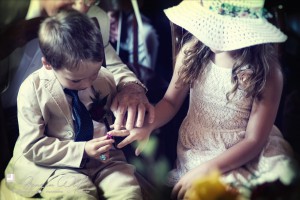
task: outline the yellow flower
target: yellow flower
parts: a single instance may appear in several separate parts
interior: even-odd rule
[[[238,196],[238,193],[227,185],[222,182],[220,178],[220,173],[218,170],[214,170],[206,176],[203,177],[195,181],[190,189],[187,191],[185,199],[190,200],[236,200]]]

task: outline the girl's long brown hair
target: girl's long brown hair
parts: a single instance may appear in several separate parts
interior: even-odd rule
[[[246,97],[251,97],[249,96],[260,98],[263,90],[265,86],[271,63],[278,63],[278,59],[277,52],[273,44],[261,44],[244,48],[234,51],[233,55],[236,61],[232,69],[232,80],[233,86],[232,90],[227,92],[227,99],[230,99],[236,92],[239,86],[237,74],[244,69],[241,67],[246,66],[253,71],[248,80],[247,87],[242,89],[247,93]],[[209,47],[200,42],[199,40],[189,33],[186,33],[183,38],[183,43],[190,42],[192,43],[191,48],[186,49],[184,52],[185,56],[183,64],[178,73],[179,77],[176,84],[188,84],[192,86],[194,82],[199,76],[203,71],[204,67],[209,63],[213,54]]]

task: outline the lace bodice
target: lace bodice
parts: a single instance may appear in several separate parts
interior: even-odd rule
[[[226,94],[232,89],[233,85],[231,82],[231,69],[219,67],[210,62],[202,75],[195,83],[191,89],[190,94],[190,106],[186,117],[181,127],[180,132],[183,132],[188,133],[189,137],[199,140],[202,134],[202,137],[205,131],[206,138],[211,136],[210,132],[220,131],[235,132],[245,130],[249,118],[252,102],[252,98],[246,98],[243,90],[238,90],[235,96],[229,102],[226,98]],[[188,143],[187,137],[182,133],[183,143],[189,146]]]

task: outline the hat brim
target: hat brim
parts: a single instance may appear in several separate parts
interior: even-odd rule
[[[169,20],[175,24],[187,30],[207,46],[213,49],[223,51],[228,51],[265,43],[278,43],[286,41],[287,36],[280,31],[280,30],[263,18],[254,19],[225,16],[217,14],[207,10],[199,4],[200,0],[184,0],[178,5],[164,10],[165,13]]]

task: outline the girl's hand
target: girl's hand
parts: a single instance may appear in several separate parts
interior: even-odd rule
[[[171,198],[174,199],[184,199],[185,197],[185,195],[188,189],[190,189],[193,183],[196,180],[207,174],[210,170],[205,164],[192,169],[183,176],[182,177],[174,187],[171,194]]]
[[[125,137],[117,146],[118,148],[122,148],[127,145],[133,142],[134,141],[138,141],[138,145],[136,149],[135,154],[137,156],[141,153],[146,146],[148,142],[152,129],[149,129],[151,128],[146,126],[142,128],[134,128],[130,130],[113,130],[107,133],[113,136],[118,136]]]
[[[114,140],[112,139],[108,139],[107,136],[101,136],[103,137],[95,138],[86,142],[85,147],[85,151],[88,156],[94,158],[99,159],[100,155],[105,153],[105,152],[109,151],[109,150],[112,146],[114,142]]]

